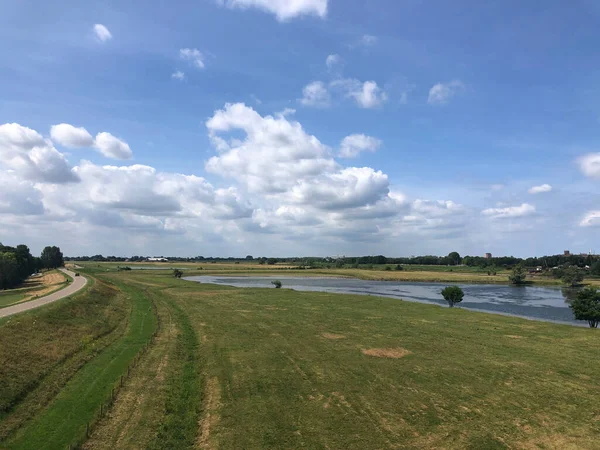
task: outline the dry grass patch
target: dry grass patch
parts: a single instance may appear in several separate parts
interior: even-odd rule
[[[322,333],[321,335],[323,338],[333,340],[344,339],[347,337],[345,336],[340,334],[328,333]]]
[[[218,423],[220,418],[219,414],[221,394],[220,384],[218,378],[214,377],[207,382],[205,410],[206,412],[199,424],[200,431],[198,438],[196,447],[202,449],[211,449],[216,448],[213,437],[211,439],[211,430],[213,430]]]
[[[412,353],[408,350],[401,347],[395,348],[381,348],[363,349],[361,350],[363,354],[370,356],[384,358],[389,358],[398,359],[406,356]]]

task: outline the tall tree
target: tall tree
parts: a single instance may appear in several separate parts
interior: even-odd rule
[[[64,262],[63,255],[59,247],[53,246],[46,246],[42,252],[41,257],[42,263],[45,268],[49,269],[53,269],[64,266]]]
[[[600,321],[600,293],[595,288],[587,287],[579,292],[576,299],[571,302],[570,307],[574,314],[576,320],[586,320],[591,328],[597,328]]]

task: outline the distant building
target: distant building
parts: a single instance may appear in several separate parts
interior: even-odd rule
[[[571,254],[569,250],[564,250],[564,256],[571,256]]]
[[[485,259],[492,259],[492,254],[490,253],[485,253]]]
[[[147,259],[148,262],[168,262],[168,260],[167,258],[159,257],[152,257]]]

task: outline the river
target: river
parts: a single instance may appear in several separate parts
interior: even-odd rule
[[[259,277],[255,276],[237,277],[198,276],[185,278],[192,281],[238,287],[259,288],[273,288],[270,282],[276,279],[281,280],[283,287],[301,291],[312,291],[381,296],[419,302],[446,305],[440,293],[447,283],[375,281],[345,278],[299,277]],[[574,320],[566,296],[568,290],[551,287],[495,285],[485,284],[457,284],[465,291],[465,297],[459,307],[493,313],[512,315],[539,320],[582,325],[582,323]]]

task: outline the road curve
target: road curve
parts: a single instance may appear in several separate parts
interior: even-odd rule
[[[60,268],[60,270],[72,278],[73,282],[68,285],[64,288],[49,295],[35,300],[32,300],[4,308],[0,309],[0,318],[7,317],[22,312],[37,308],[44,305],[51,303],[69,296],[81,290],[87,283],[87,279],[82,276],[75,276],[75,273],[69,270]]]

